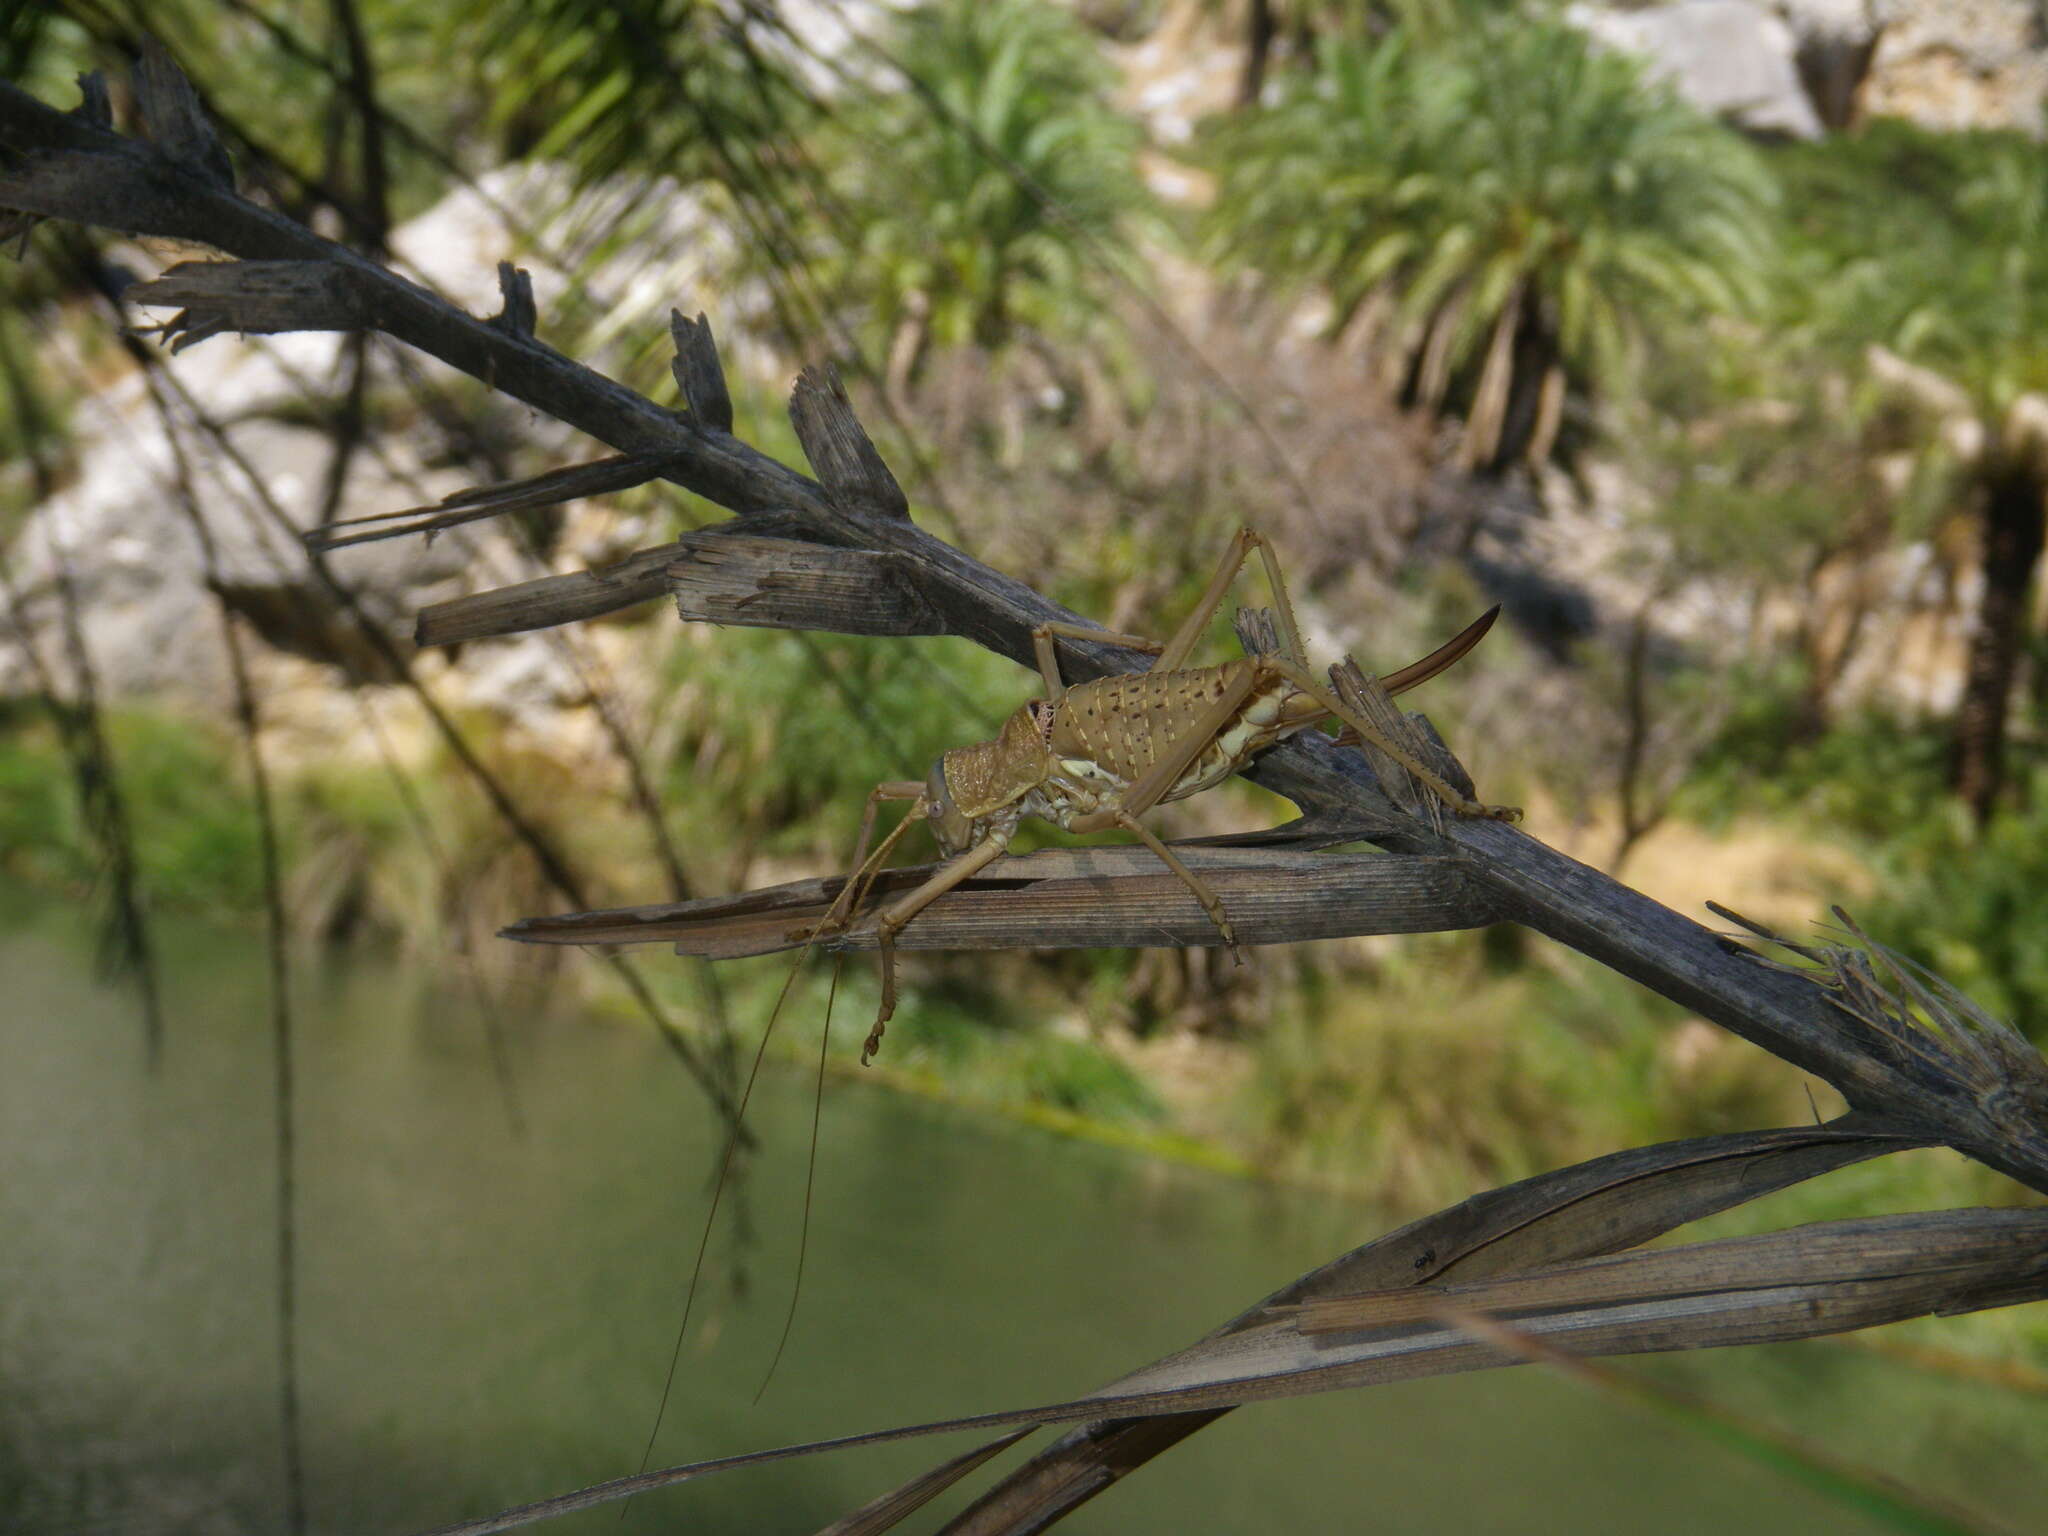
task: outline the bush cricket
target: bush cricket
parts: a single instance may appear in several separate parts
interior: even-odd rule
[[[1264,536],[1246,527],[1235,535],[1196,606],[1165,643],[1076,625],[1046,622],[1033,631],[1034,652],[1046,694],[1019,707],[992,739],[945,752],[924,781],[882,782],[869,795],[848,879],[821,921],[789,934],[803,946],[775,1005],[739,1104],[743,1115],[771,1032],[806,952],[853,925],[867,890],[901,838],[916,824],[929,824],[944,861],[929,879],[882,910],[876,921],[882,980],[880,1009],[862,1050],[862,1064],[872,1061],[897,1003],[892,939],[926,907],[1001,857],[1025,816],[1037,816],[1075,834],[1122,828],[1142,841],[1194,895],[1232,953],[1242,959],[1228,915],[1213,890],[1138,819],[1155,806],[1211,789],[1271,745],[1334,717],[1349,735],[1371,742],[1458,815],[1514,820],[1519,810],[1483,805],[1460,792],[1346,703],[1311,672],[1276,556]],[[1254,551],[1260,556],[1273,598],[1279,650],[1191,668],[1189,657]],[[1053,640],[1064,635],[1155,655],[1150,669],[1067,686],[1061,677]],[[1381,679],[1389,695],[1417,686],[1454,665],[1484,637],[1498,613],[1497,606],[1433,653]],[[713,1194],[661,1400],[665,1410],[718,1208],[739,1136],[735,1126]],[[904,818],[870,854],[876,815],[883,801],[911,801]],[[794,1293],[769,1377],[788,1338],[797,1307]],[[799,1245],[797,1283],[800,1288],[804,1243]],[[661,1411],[641,1466],[651,1454]]]
[[[1056,622],[1037,626],[1032,641],[1046,695],[1022,706],[992,739],[943,753],[925,781],[885,781],[869,797],[847,883],[821,922],[790,937],[810,942],[850,928],[865,891],[899,840],[918,822],[928,823],[945,862],[928,880],[884,909],[876,920],[883,989],[878,1015],[862,1050],[863,1065],[873,1058],[897,1002],[892,939],[919,911],[999,858],[1027,815],[1081,835],[1121,827],[1149,847],[1200,903],[1233,955],[1242,960],[1227,913],[1214,892],[1138,819],[1156,805],[1194,795],[1223,781],[1263,750],[1330,717],[1379,748],[1459,815],[1516,820],[1519,810],[1483,805],[1465,796],[1345,704],[1310,669],[1272,545],[1254,529],[1237,533],[1200,600],[1167,642]],[[1209,666],[1187,667],[1189,656],[1254,550],[1261,558],[1273,598],[1281,649]],[[1156,655],[1150,669],[1067,686],[1060,676],[1054,637],[1081,638]],[[1483,638],[1498,612],[1496,607],[1432,654],[1381,680],[1390,695],[1418,685],[1455,664]],[[872,854],[867,853],[879,804],[889,799],[913,802],[904,818]]]

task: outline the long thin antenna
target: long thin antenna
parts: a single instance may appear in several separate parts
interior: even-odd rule
[[[812,930],[792,961],[756,1050],[736,1108],[695,1258],[655,1420],[635,1476],[646,1471],[666,1412],[720,1204],[737,1148],[744,1133],[744,1119],[771,1037],[803,963],[816,946],[826,926],[823,921]],[[911,813],[853,873],[833,910],[850,895],[845,921],[850,922],[864,890],[864,884],[893,848],[918,811],[915,805]],[[836,964],[831,991],[836,995],[839,970]],[[826,1032],[829,1041],[830,1001],[828,997]],[[816,1145],[816,1115],[814,1111],[813,1159]],[[806,1197],[806,1233],[810,1198]]]
[[[644,1472],[648,1466],[672,1390],[717,1215],[743,1131],[745,1113],[761,1067],[769,1041],[811,942],[807,942],[788,972],[760,1040],[732,1120],[687,1289],[684,1309],[678,1325],[657,1411],[637,1472]]]
[[[798,1250],[789,1305],[775,1351],[753,1401],[758,1404],[774,1377],[792,1332],[801,1294],[812,1212],[817,1154],[820,1142],[821,1118],[833,1009],[845,959],[842,953],[835,956],[821,1036],[815,1084],[813,1113]]]

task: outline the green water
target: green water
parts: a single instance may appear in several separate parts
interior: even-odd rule
[[[710,1133],[699,1098],[661,1047],[634,1026],[595,1023],[549,1003],[538,977],[500,1000],[517,1120],[500,1089],[471,997],[358,964],[298,978],[301,1370],[309,1513],[314,1530],[384,1536],[470,1516],[632,1470],[649,1425],[703,1208]],[[271,1068],[261,956],[248,936],[179,932],[169,942],[167,1053],[152,1075],[129,996],[95,983],[74,923],[57,917],[0,931],[0,1531],[236,1534],[279,1531]],[[776,1385],[749,1406],[781,1321],[798,1207],[810,1084],[785,1074],[763,1085],[755,1118],[769,1149],[747,1187],[750,1289],[737,1295],[723,1265],[680,1373],[658,1459],[689,1460],[930,1417],[1069,1397],[1198,1334],[1257,1295],[1384,1226],[1357,1205],[1189,1172],[839,1080],[828,1097],[804,1311]],[[1860,1532],[1885,1529],[1724,1448],[1566,1382],[1519,1369],[1242,1410],[1138,1474],[1063,1526],[1075,1532],[1281,1532],[1316,1527],[1396,1532]],[[1733,1353],[1652,1367],[1711,1395],[1724,1386],[1836,1451],[2002,1515],[2010,1526],[2048,1528],[2048,1413],[2027,1399],[1939,1380],[1838,1348]],[[543,1529],[562,1531],[807,1532],[973,1441],[956,1436],[711,1479]]]

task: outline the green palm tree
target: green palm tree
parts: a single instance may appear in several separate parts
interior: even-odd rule
[[[1980,819],[1988,818],[2004,781],[2003,746],[2012,689],[2025,636],[2028,593],[2041,557],[2048,492],[2048,353],[2040,342],[2048,316],[2048,156],[2036,142],[2016,133],[1933,134],[1899,123],[1878,123],[1853,143],[1785,154],[1810,273],[1794,290],[1808,299],[1816,327],[1846,348],[1865,350],[1869,377],[1917,422],[1919,443],[1949,470],[1955,507],[1978,521],[1983,588],[1952,739],[1951,783]]]
[[[1236,25],[1245,53],[1236,102],[1242,108],[1260,101],[1277,46],[1284,44],[1295,60],[1306,60],[1313,52],[1316,40],[1325,36],[1374,35],[1400,24],[1429,36],[1473,23],[1476,19],[1515,5],[1519,0],[1203,0],[1204,8]]]
[[[858,237],[834,254],[837,291],[890,341],[901,374],[931,346],[973,345],[997,352],[1021,332],[1046,338],[1081,336],[1102,314],[1099,270],[1149,204],[1134,162],[1140,131],[1108,103],[1113,77],[1093,38],[1067,12],[1029,0],[941,0],[898,17],[885,50],[895,69],[865,98],[834,118],[829,156],[856,212]]]
[[[1219,124],[1207,146],[1222,181],[1209,226],[1217,256],[1280,285],[1321,284],[1334,300],[1333,331],[1358,322],[1373,334],[1391,381],[1423,408],[1464,414],[1463,462],[1474,467],[1550,456],[1571,384],[1590,391],[1619,365],[1648,327],[1755,305],[1773,239],[1774,185],[1745,142],[1660,89],[1646,86],[1629,60],[1591,52],[1577,32],[1546,22],[1482,21],[1424,42],[1403,26],[1375,44],[1326,41],[1317,73],[1292,80],[1275,106]]]
[[[737,160],[745,172],[759,174],[753,158],[804,129],[817,106],[779,57],[780,32],[772,8],[763,15],[710,0],[460,0],[437,14],[443,46],[478,80],[504,158],[567,159],[588,179],[625,172],[660,172],[686,182],[730,178]]]

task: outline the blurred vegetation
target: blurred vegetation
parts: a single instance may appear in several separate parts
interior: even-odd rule
[[[690,0],[536,0],[521,6],[471,2],[426,11],[438,24],[432,43],[441,59],[467,61],[475,109],[496,141],[489,163],[523,159],[567,161],[585,181],[652,170],[687,185],[722,183],[758,155],[817,120],[816,103],[802,83],[763,55],[775,45],[773,28],[744,10]]]
[[[1018,341],[1071,343],[1083,340],[1103,312],[1105,256],[1134,234],[1148,201],[1133,160],[1142,134],[1108,99],[1115,75],[1093,36],[1063,9],[1026,0],[911,8],[897,16],[883,50],[896,77],[833,116],[825,156],[832,182],[858,213],[821,256],[836,293],[898,375],[912,374],[929,351],[972,346],[994,355]]]
[[[1624,801],[1619,858],[1667,818],[1717,831],[1760,822],[1784,846],[1845,848],[1872,877],[1858,918],[2039,1038],[2048,1038],[2048,963],[2037,916],[2048,865],[2047,657],[2022,623],[2006,679],[2003,776],[1971,815],[1952,796],[1956,721],[1853,691],[1885,560],[1918,550],[1961,591],[1987,504],[2027,461],[2025,401],[2048,380],[2032,316],[2048,301],[2045,161],[2034,139],[1880,123],[1814,144],[1753,145],[1533,9],[1427,0],[1373,7],[1271,4],[1264,81],[1179,147],[1151,144],[1085,7],[943,0],[888,16],[864,40],[811,47],[768,8],[684,0],[309,4],[56,0],[0,27],[8,77],[63,103],[75,69],[120,66],[144,31],[168,37],[218,113],[251,190],[362,243],[511,159],[550,163],[564,196],[597,194],[572,273],[637,247],[682,194],[739,254],[704,294],[659,293],[783,359],[838,357],[924,516],[995,564],[1116,626],[1166,631],[1237,520],[1277,532],[1311,621],[1384,661],[1421,653],[1477,595],[1447,553],[1472,547],[1471,503],[1621,465],[1645,503],[1625,516],[1629,612],[1592,634],[1488,640],[1501,697],[1426,700],[1496,793],[1600,815]],[[891,1068],[964,1095],[1167,1139],[1184,1128],[1256,1166],[1370,1186],[1417,1207],[1621,1143],[1805,1117],[1800,1078],[1600,974],[1496,934],[1288,953],[1233,977],[1194,957],[914,958]],[[965,643],[680,630],[662,613],[634,631],[653,683],[639,741],[671,836],[704,891],[837,866],[870,786],[987,732],[1030,691],[1029,677]],[[398,766],[301,754],[280,767],[292,909],[308,936],[489,956],[498,922],[560,905],[440,749],[412,744]],[[258,910],[255,840],[235,742],[218,727],[129,706],[111,721],[152,903],[231,916]],[[480,753],[610,901],[647,899],[663,885],[616,760],[563,762],[495,716],[461,722]],[[26,365],[88,297],[76,266],[32,259],[0,275],[0,455],[47,470],[0,493],[23,508],[61,474],[67,374]],[[59,741],[34,707],[0,716],[0,872],[81,897],[98,877]],[[1254,422],[1131,292],[1171,282],[1212,289],[1244,334],[1201,339]],[[584,298],[544,317],[556,346],[630,336],[636,379],[659,376],[659,328]],[[1236,1061],[1194,1112],[1152,1078],[1150,1051],[1189,1032]],[[1274,361],[1304,295],[1325,298],[1331,344],[1305,387]],[[1659,600],[1706,578],[1727,601],[1717,631],[1650,632]],[[1181,830],[1241,828],[1285,812],[1241,786],[1184,808]],[[1216,180],[1212,206],[1166,202],[1140,172],[1168,158]],[[791,458],[775,405],[741,393],[742,433]],[[492,475],[518,471],[510,431],[476,431]],[[629,500],[661,530],[694,520],[650,493]],[[541,179],[516,214],[544,226],[557,196]],[[1316,508],[1273,468],[1273,445],[1315,485]],[[872,977],[852,967],[840,1006],[871,1006]],[[1120,38],[1158,8],[1120,9]],[[1873,345],[1918,373],[1872,367]]]
[[[1880,711],[1866,710],[1816,736],[1799,728],[1800,698],[1761,677],[1704,757],[1684,792],[1684,809],[1711,825],[1760,811],[1858,849],[1875,876],[1873,896],[1853,903],[1859,924],[1900,937],[1904,948],[1995,1015],[2007,1018],[2036,1042],[2048,1042],[2048,951],[2039,941],[2038,898],[2048,877],[2048,763],[2034,762],[2020,798],[1981,828],[1961,804],[1943,794],[1946,743],[1941,733]]]
[[[1832,164],[1810,154],[1792,159],[1795,184],[1811,210],[1802,228],[1817,330],[1864,348],[1915,457],[1946,472],[1953,515],[1973,523],[1981,593],[1951,745],[1948,780],[1981,823],[1995,815],[2005,787],[2010,704],[2032,620],[2028,605],[2043,544],[2042,508],[2048,489],[2048,357],[2037,344],[2038,318],[2048,304],[2048,162],[2032,137],[2009,132],[1936,135],[1889,124],[1860,138]]]
[[[1284,283],[1317,284],[1331,297],[1333,331],[1360,324],[1404,396],[1431,412],[1449,408],[1466,421],[1462,461],[1470,466],[1549,457],[1562,424],[1566,389],[1611,381],[1648,326],[1757,309],[1771,251],[1775,187],[1750,147],[1661,88],[1646,87],[1632,61],[1591,51],[1581,33],[1557,24],[1505,18],[1448,31],[1429,43],[1398,27],[1369,45],[1332,39],[1317,52],[1315,71],[1291,78],[1275,103],[1222,122],[1205,147],[1222,183],[1211,221],[1213,249],[1224,262]]]

